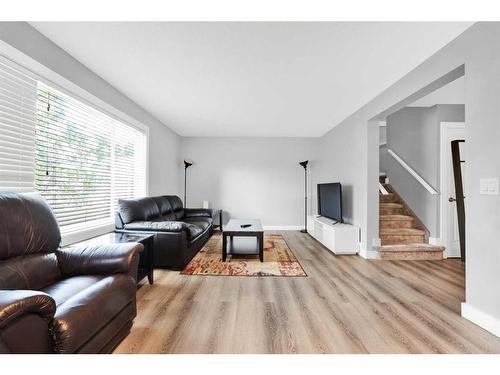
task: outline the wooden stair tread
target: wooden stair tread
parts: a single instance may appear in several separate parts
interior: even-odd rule
[[[416,243],[412,244],[406,244],[386,245],[378,247],[376,251],[383,252],[441,252],[445,250],[445,247],[441,246],[432,245],[424,243]]]
[[[396,235],[400,236],[411,235],[425,235],[425,233],[423,230],[412,228],[381,228],[380,231],[380,235]]]
[[[379,202],[380,208],[402,208],[404,207],[403,204],[399,203],[389,202],[381,202],[380,204]]]
[[[396,221],[400,220],[409,221],[413,221],[413,216],[395,214],[393,215],[380,215],[379,217],[381,221]]]

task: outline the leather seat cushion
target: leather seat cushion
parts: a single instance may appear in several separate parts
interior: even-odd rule
[[[63,353],[74,353],[98,332],[114,319],[116,315],[130,303],[135,301],[136,283],[131,276],[124,274],[118,274],[105,277],[67,298],[61,290],[67,287],[62,287],[58,298],[65,299],[57,308],[53,323],[52,332],[54,338],[56,351]],[[88,281],[81,280],[81,287]]]
[[[191,223],[180,221],[143,221],[141,222],[136,222],[125,224],[124,228],[127,230],[142,231],[165,232],[175,233],[179,233],[185,231],[187,235],[187,239],[191,240],[197,237],[204,231],[203,224],[199,223]]]
[[[141,230],[146,231],[169,232],[180,232],[187,229],[186,224],[180,221],[153,221],[138,221],[123,225],[126,230]]]
[[[76,276],[61,280],[46,288],[42,291],[46,293],[52,297],[56,301],[56,306],[60,306],[69,299],[77,294],[93,285],[101,280],[107,276],[95,275],[90,276]]]
[[[197,218],[186,218],[185,217],[184,222],[195,225],[202,228],[203,231],[207,229],[211,225],[211,221],[205,220],[201,220],[206,218],[199,218],[195,217]],[[212,219],[208,218],[209,219],[211,220]]]

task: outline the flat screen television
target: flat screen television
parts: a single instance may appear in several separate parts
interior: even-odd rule
[[[326,183],[317,185],[318,207],[318,214],[320,215],[342,223],[343,222],[342,211],[342,188],[340,183]]]

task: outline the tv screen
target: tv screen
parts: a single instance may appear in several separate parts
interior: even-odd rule
[[[340,183],[327,183],[323,184],[317,184],[318,192],[318,214],[322,216],[326,217],[339,222],[343,222],[342,213],[342,189]]]

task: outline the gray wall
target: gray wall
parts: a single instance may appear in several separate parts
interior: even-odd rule
[[[188,137],[182,139],[182,153],[184,158],[193,160],[194,165],[188,169],[188,206],[199,207],[205,199],[214,206],[223,208],[226,221],[229,217],[246,218],[260,218],[264,226],[280,226],[284,225],[299,226],[303,225],[304,195],[304,170],[297,162],[310,159],[309,176],[309,198],[312,206],[310,212],[315,212],[315,194],[311,190],[316,160],[318,139],[314,138],[206,138]]]
[[[363,142],[366,136],[362,127],[338,126],[335,130],[335,135],[331,132],[321,139],[320,144],[320,153],[315,174],[315,182],[319,183],[332,182],[339,182],[342,184],[343,214],[345,222],[353,224],[363,228],[363,215],[365,203],[364,199],[360,199],[367,187],[363,186],[366,181],[366,175],[363,180],[359,174],[365,167],[366,143]]]
[[[500,175],[500,127],[498,123],[500,118],[500,107],[497,102],[500,95],[500,24],[495,22],[481,22],[475,24],[468,30],[334,128],[323,138],[322,168],[315,172],[319,179],[333,172],[356,187],[352,193],[353,208],[352,212],[353,222],[361,226],[362,246],[369,246],[363,250],[365,254],[371,249],[372,240],[378,237],[378,172],[379,162],[378,129],[372,130],[379,124],[374,120],[379,120],[437,89],[435,82],[465,64],[465,94],[468,167],[465,180],[467,193],[466,220],[467,259],[466,268],[466,301],[468,305],[496,319],[500,319],[500,261],[500,196],[479,195],[479,178]]]
[[[438,191],[440,191],[440,122],[447,121],[465,122],[465,112],[464,105],[452,105],[448,104],[429,107],[406,107],[387,117],[387,148],[391,149],[398,155],[428,183]],[[385,170],[392,185],[428,229],[431,237],[440,237],[440,226],[439,195],[432,195],[408,172],[393,158],[388,155],[381,158],[381,169]]]
[[[181,166],[180,153],[180,137],[161,122],[90,70],[28,24],[24,22],[0,22],[0,39],[17,49],[78,86],[131,117],[149,127],[149,193],[153,195],[165,193],[179,193],[181,189],[180,182],[178,178]]]

